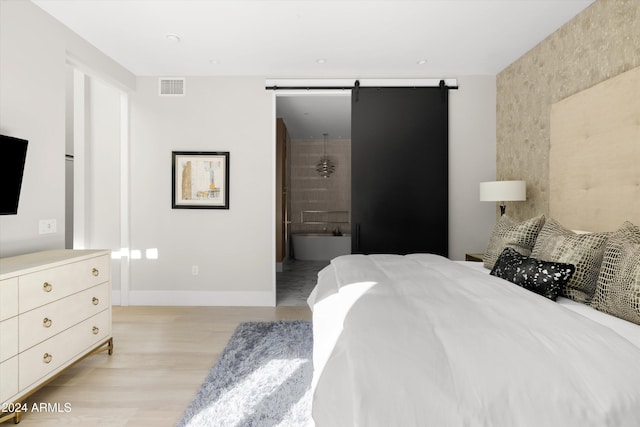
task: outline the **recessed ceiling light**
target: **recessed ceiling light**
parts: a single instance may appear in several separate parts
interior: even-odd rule
[[[216,59],[211,59],[210,58],[209,63],[213,65],[217,65],[220,64],[220,60]]]
[[[417,61],[418,66],[419,65],[423,65],[427,63],[427,60],[425,59],[421,59]]]
[[[166,39],[170,41],[175,43],[179,43],[181,39],[180,38],[178,35],[174,34],[166,34]]]
[[[321,64],[323,64],[327,62],[326,58],[320,58],[316,60],[316,63]]]

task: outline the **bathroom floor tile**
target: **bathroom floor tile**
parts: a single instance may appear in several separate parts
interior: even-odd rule
[[[277,306],[303,306],[307,304],[306,301],[317,281],[317,275],[320,270],[329,264],[329,261],[308,261],[290,260],[285,263],[283,267],[283,272],[276,273],[276,290]]]

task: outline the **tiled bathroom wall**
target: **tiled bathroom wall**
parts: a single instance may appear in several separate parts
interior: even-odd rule
[[[289,173],[290,233],[304,233],[332,232],[338,229],[343,233],[350,233],[350,226],[348,222],[350,217],[351,191],[351,141],[343,139],[333,139],[329,136],[326,146],[326,153],[336,166],[335,172],[328,178],[320,177],[315,169],[317,164],[323,156],[323,140],[291,140],[288,151]],[[316,224],[302,223],[302,219],[306,222],[335,222],[330,224]],[[309,211],[323,211],[317,213]]]

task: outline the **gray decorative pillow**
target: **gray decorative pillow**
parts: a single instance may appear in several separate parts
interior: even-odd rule
[[[496,261],[504,249],[507,247],[514,249],[522,255],[529,256],[533,247],[539,232],[543,225],[545,220],[544,215],[540,215],[522,222],[517,222],[506,215],[502,215],[498,221],[490,237],[487,248],[483,257],[484,267],[488,269],[492,269]]]
[[[539,234],[531,254],[532,257],[549,261],[573,264],[576,269],[574,274],[564,288],[563,295],[576,301],[584,303],[590,301],[594,293],[607,239],[612,234],[607,232],[599,233],[577,234],[565,228],[551,217],[545,224]]]
[[[635,323],[640,325],[640,227],[636,226],[629,222],[625,222],[623,226],[610,237],[605,248],[603,261],[597,283],[596,290],[590,305],[598,310]]]

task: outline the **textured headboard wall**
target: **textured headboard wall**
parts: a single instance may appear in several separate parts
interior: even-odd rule
[[[551,108],[549,170],[549,214],[568,228],[595,231],[614,231],[627,219],[640,225],[640,66],[553,104]]]
[[[597,0],[582,12],[502,71],[496,76],[496,179],[501,180],[525,180],[527,184],[527,202],[507,202],[507,211],[511,217],[522,220],[541,214],[549,215],[549,179],[550,115],[551,105],[566,98],[632,69],[640,66],[640,10],[640,0]]]

